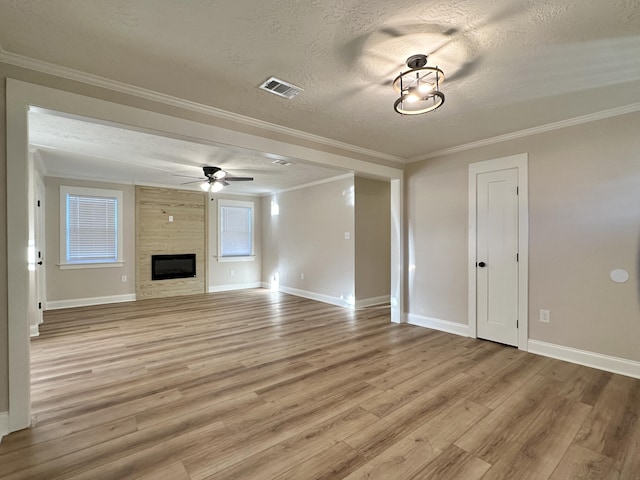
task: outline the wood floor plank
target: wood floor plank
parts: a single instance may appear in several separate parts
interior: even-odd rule
[[[487,478],[507,480],[516,478],[524,480],[536,480],[540,478],[549,478],[558,465],[571,444],[578,430],[586,418],[592,407],[582,403],[573,401],[559,396],[553,396],[545,404],[529,427],[514,438],[512,445],[494,463],[487,473]]]
[[[619,469],[625,460],[631,444],[637,437],[637,433],[640,428],[640,382],[631,378],[619,376],[613,376],[606,386],[599,399],[595,404],[591,413],[577,435],[576,443],[595,452],[603,454],[617,461],[616,465]]]
[[[32,340],[31,356],[33,428],[9,434],[0,445],[0,480],[191,480],[195,479],[290,480],[334,480],[359,478],[471,480],[510,479],[560,480],[576,478],[640,480],[640,380],[629,378],[530,354],[497,344],[404,324],[391,324],[389,306],[352,310],[262,289],[254,289],[59,310],[45,313],[40,336]]]
[[[290,437],[284,441],[250,456],[246,460],[235,463],[231,466],[208,475],[212,468],[196,471],[190,471],[193,480],[223,480],[255,478],[273,478],[289,470],[290,465],[300,463],[310,458],[319,450],[323,450],[340,441],[355,432],[375,422],[378,418],[361,408],[357,407],[319,424],[310,429]],[[218,464],[213,467],[218,469]]]
[[[614,461],[608,457],[594,452],[578,445],[572,444],[567,451],[551,476],[549,480],[564,480],[568,479],[591,480],[621,480],[620,473],[614,466]],[[625,476],[626,479],[631,479],[631,476]]]
[[[429,479],[430,480],[478,480],[491,478],[485,476],[491,465],[455,446],[451,445],[440,455],[412,477],[407,477],[407,480]],[[514,479],[519,477],[511,477]]]
[[[135,480],[191,480],[184,466],[181,462],[174,462],[167,465],[163,463],[147,473],[135,478]]]
[[[345,478],[351,472],[355,470],[361,465],[367,462],[367,459],[349,446],[343,442],[337,442],[328,448],[305,460],[272,479],[273,480],[328,480]]]

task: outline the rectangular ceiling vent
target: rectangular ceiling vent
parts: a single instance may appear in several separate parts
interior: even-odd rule
[[[274,164],[282,166],[289,166],[294,164],[292,162],[280,159],[278,159],[271,162]]]
[[[279,96],[289,99],[293,98],[303,91],[303,89],[294,85],[274,77],[269,78],[258,87],[261,89]]]

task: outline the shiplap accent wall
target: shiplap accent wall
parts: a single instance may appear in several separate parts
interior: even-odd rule
[[[136,186],[136,294],[138,299],[206,293],[206,197],[204,193],[181,190]],[[151,256],[157,254],[185,254],[196,253],[196,278],[159,280],[151,281]]]

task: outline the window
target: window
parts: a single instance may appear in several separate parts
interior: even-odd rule
[[[122,192],[117,190],[109,190],[60,186],[60,217],[61,223],[60,232],[60,268],[85,268],[99,266],[121,266],[123,262],[122,257]]]
[[[218,261],[231,261],[254,260],[254,206],[253,202],[249,202],[220,199],[218,202]]]

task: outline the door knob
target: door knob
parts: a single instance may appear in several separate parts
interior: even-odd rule
[[[40,261],[36,263],[39,265],[43,265],[43,263],[44,262]]]
[[[482,268],[484,268],[486,265],[486,263],[481,261],[481,263],[480,261],[477,265]]]

